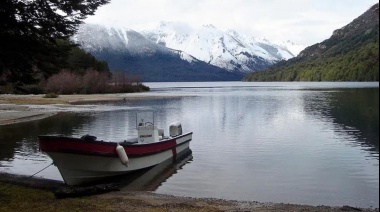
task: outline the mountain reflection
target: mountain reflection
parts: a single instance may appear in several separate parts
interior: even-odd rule
[[[368,150],[379,152],[379,88],[370,88],[354,89],[350,89],[340,89],[332,91],[320,92],[314,94],[316,95],[305,95],[304,97],[305,109],[308,113],[316,116],[320,118],[324,118],[334,123],[336,133],[346,133],[347,136],[354,136],[357,143],[358,144],[364,147],[372,147]]]

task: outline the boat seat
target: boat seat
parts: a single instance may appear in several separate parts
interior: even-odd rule
[[[138,142],[137,138],[133,138],[135,139],[131,139],[125,140],[121,142],[118,143],[120,144],[129,144],[129,145],[138,143]]]

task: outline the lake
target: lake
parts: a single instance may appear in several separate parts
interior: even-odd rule
[[[63,112],[47,119],[0,127],[0,172],[32,175],[52,162],[46,154],[39,151],[37,136],[47,134],[58,134],[71,136],[94,135],[103,140],[122,140],[136,136],[136,112],[154,111],[155,117],[155,125],[164,129],[167,135],[169,123],[180,121],[185,132],[190,131],[194,132],[190,147],[193,152],[181,161],[154,168],[134,178],[135,184],[126,185],[125,190],[151,190],[157,193],[183,196],[217,198],[233,200],[294,203],[299,204],[340,206],[347,205],[358,207],[379,207],[379,83],[324,82],[318,83],[297,82],[289,83],[220,82],[187,83],[146,83],[152,90],[148,93],[167,98],[137,100],[81,105],[70,108],[59,106],[33,106],[37,110],[54,110]],[[37,175],[43,178],[62,180],[56,167],[52,166]]]

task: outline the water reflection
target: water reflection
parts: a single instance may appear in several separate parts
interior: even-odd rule
[[[201,197],[212,197],[232,199],[299,203],[316,205],[320,204],[339,205],[347,204],[365,207],[371,206],[378,207],[379,188],[378,177],[378,88],[366,90],[356,89],[311,89],[307,88],[285,89],[274,87],[260,87],[226,88],[206,88],[197,90],[198,97],[183,99],[180,107],[182,118],[194,132],[193,152],[197,159],[182,173],[175,176],[156,191],[160,193]],[[180,89],[176,92],[192,93],[188,88]],[[196,186],[187,182],[199,182]]]
[[[178,156],[177,160],[173,162],[172,159],[170,159],[151,168],[137,172],[127,176],[123,177],[115,182],[121,185],[121,191],[154,191],[160,186],[168,179],[179,172],[185,165],[190,163],[193,159],[192,155],[191,150],[187,150],[182,155]]]
[[[11,125],[1,126],[0,129],[0,161],[7,160],[14,158],[15,154],[21,154],[28,155],[39,154],[39,149],[37,139],[38,135],[47,134],[51,134],[72,135],[76,129],[81,127],[85,122],[89,122],[94,119],[90,117],[69,113],[64,114],[59,114],[54,117],[49,118],[32,122],[29,122]]]
[[[190,145],[194,159],[179,172],[176,172],[178,165],[170,165],[156,174],[141,174],[142,179],[153,179],[165,175],[163,182],[155,183],[151,180],[135,180],[136,184],[129,184],[126,189],[146,189],[165,194],[272,202],[283,202],[318,205],[349,205],[363,207],[379,207],[379,96],[379,88],[353,88],[316,86],[312,87],[295,86],[287,87],[276,84],[276,86],[224,86],[196,88],[192,87],[160,88],[155,92],[178,95],[189,95],[181,98],[141,100],[99,104],[92,107],[104,109],[90,112],[70,113],[22,125],[0,126],[0,172],[5,170],[1,166],[8,166],[6,171],[24,173],[26,166],[37,168],[35,164],[38,159],[43,166],[50,162],[45,154],[38,152],[36,137],[40,134],[64,134],[72,136],[91,134],[103,140],[121,140],[136,136],[135,125],[136,113],[142,111],[155,111],[155,124],[167,133],[170,122],[181,121],[184,131],[194,131],[193,140]],[[25,159],[35,157],[25,166]],[[135,185],[150,185],[140,187]]]
[[[379,145],[379,88],[368,88],[356,89],[341,89],[320,93],[322,92],[315,92],[315,95],[305,95],[304,98],[306,112],[320,119],[328,119],[324,121],[333,123],[334,131],[350,141],[354,141],[354,145],[358,145],[363,147],[374,154],[378,159]]]
[[[72,113],[63,113],[46,119],[16,124],[14,125],[0,126],[0,172],[5,172],[13,174],[19,174],[29,176],[35,173],[50,164],[52,161],[46,154],[39,151],[38,138],[39,135],[50,134],[71,135],[84,124],[94,120],[91,115],[84,115]],[[62,180],[62,179],[56,167],[51,166],[43,172],[36,176],[57,180]]]

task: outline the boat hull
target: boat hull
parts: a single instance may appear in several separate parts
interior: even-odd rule
[[[45,136],[40,137],[40,148],[50,156],[60,172],[63,179],[67,185],[81,185],[94,183],[115,176],[127,174],[131,172],[154,166],[171,158],[176,161],[177,156],[189,150],[189,144],[192,138],[192,132],[184,135],[179,136],[159,142],[147,144],[139,144],[131,145],[120,143],[124,148],[129,160],[128,166],[123,165],[116,152],[116,147],[118,143],[97,141],[90,142],[79,139],[66,139],[62,137],[57,138]]]

